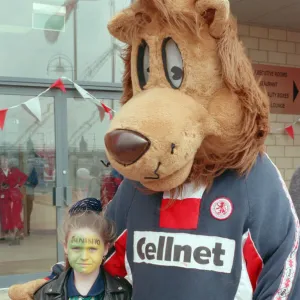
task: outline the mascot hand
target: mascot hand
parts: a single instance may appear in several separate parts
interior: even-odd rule
[[[40,279],[32,281],[31,281],[24,284],[20,284],[11,286],[8,291],[9,298],[12,300],[32,300],[33,298],[34,293],[43,285],[47,282],[45,279]]]

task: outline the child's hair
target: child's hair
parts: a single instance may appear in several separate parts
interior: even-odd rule
[[[104,217],[103,213],[94,212],[94,211],[87,210],[73,214],[68,213],[65,218],[62,229],[62,233],[61,237],[63,243],[67,244],[69,236],[72,231],[84,228],[88,228],[98,234],[101,238],[104,244],[110,246],[115,240],[116,235],[115,232],[115,227],[113,222]],[[67,256],[65,257],[66,269],[70,269],[70,265]]]

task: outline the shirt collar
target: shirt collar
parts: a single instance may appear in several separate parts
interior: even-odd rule
[[[98,276],[95,282],[88,293],[85,297],[96,297],[102,294],[104,291],[105,290],[104,281],[100,271]],[[70,275],[68,279],[67,286],[67,290],[68,296],[69,298],[74,297],[83,297],[77,290],[75,284],[74,275],[74,271],[72,270]]]

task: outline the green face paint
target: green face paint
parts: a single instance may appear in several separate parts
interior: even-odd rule
[[[102,262],[104,254],[105,248],[103,243],[101,239],[97,234],[92,231],[88,229],[81,229],[72,232],[69,237],[68,242],[67,249],[68,259],[71,266],[74,270],[80,273],[89,274],[97,270],[100,266]]]

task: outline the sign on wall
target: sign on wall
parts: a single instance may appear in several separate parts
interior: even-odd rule
[[[257,78],[260,79],[260,83],[261,87],[266,89],[270,100],[270,109],[271,113],[288,114],[300,114],[300,68],[296,68],[282,67],[267,65],[259,65],[255,64],[253,67]]]

